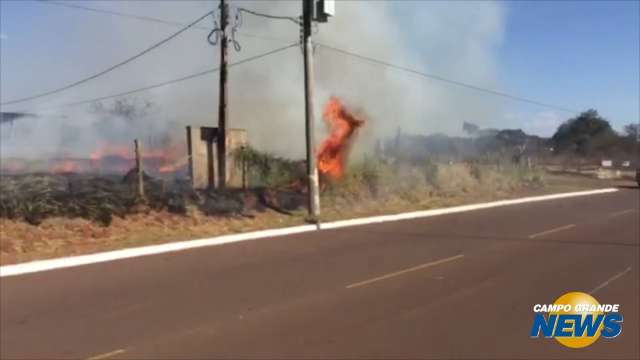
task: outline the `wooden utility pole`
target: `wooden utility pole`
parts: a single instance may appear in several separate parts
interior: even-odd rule
[[[138,194],[141,199],[144,199],[144,176],[142,158],[142,144],[135,138],[134,143],[135,157],[137,173],[138,181]]]
[[[313,52],[311,39],[312,27],[312,18],[314,7],[314,0],[302,0],[303,18],[302,40],[303,44],[305,84],[305,116],[307,169],[308,181],[308,208],[309,216],[312,221],[317,221],[320,213],[319,185],[318,172],[316,161],[315,147],[314,126],[314,110],[313,95],[314,81]]]
[[[227,138],[227,102],[228,98],[227,89],[227,73],[228,53],[227,49],[228,41],[227,37],[228,17],[228,5],[226,0],[220,0],[220,24],[221,30],[220,55],[219,92],[219,114],[218,123],[217,146],[218,168],[218,187],[222,189],[226,187],[227,169],[226,170],[227,150],[226,146]]]

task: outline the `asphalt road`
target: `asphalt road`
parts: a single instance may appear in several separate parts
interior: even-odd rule
[[[0,358],[20,358],[169,359],[222,358],[640,358],[639,332],[640,262],[640,191],[635,187],[613,193],[503,207],[435,217],[306,233],[4,278],[0,279]],[[568,291],[591,292],[602,303],[619,303],[625,320],[621,337],[600,340],[585,349],[568,349],[553,339],[530,339],[534,303],[551,303]]]

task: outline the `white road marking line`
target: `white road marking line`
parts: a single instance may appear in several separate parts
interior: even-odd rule
[[[435,209],[396,214],[346,220],[342,220],[329,223],[319,223],[320,229],[329,229],[386,222],[412,219],[428,217],[479,210],[497,207],[544,201],[575,197],[601,194],[617,192],[618,188],[606,188],[604,189],[556,194],[529,197],[507,200],[503,200],[485,203],[456,206],[447,208]]]
[[[607,286],[612,282],[623,276],[631,270],[631,267],[627,267],[625,270],[613,276],[589,292],[589,294],[593,294],[598,291]]]
[[[87,255],[73,256],[47,260],[43,260],[11,265],[0,266],[0,277],[13,276],[44,271],[99,263],[130,258],[160,254],[225,244],[258,239],[309,232],[317,230],[317,225],[304,225],[285,228],[273,229],[244,233],[225,235],[217,237],[168,243],[164,244],[146,246],[103,252]]]
[[[626,210],[620,211],[612,213],[611,213],[607,216],[611,217],[614,217],[622,215],[633,212],[636,210],[634,209],[628,209]]]
[[[575,197],[617,192],[618,188],[606,188],[604,189],[537,196],[475,204],[389,215],[378,216],[325,223],[314,225],[306,225],[227,235],[217,237],[138,247],[78,256],[74,256],[9,265],[0,266],[0,277],[13,276],[78,266],[107,262],[124,259],[180,251],[191,249],[266,238],[309,232],[318,230],[347,227],[351,226],[430,217],[478,210],[511,205]]]
[[[402,270],[387,274],[377,277],[359,282],[345,286],[349,289],[361,286],[367,285],[371,283],[387,279],[415,271],[430,267],[448,262],[460,259],[464,257],[464,254],[460,254],[455,256],[438,260]]]
[[[125,350],[123,349],[119,349],[107,353],[101,354],[94,356],[88,358],[87,360],[95,360],[106,359],[110,357],[112,357],[125,352]]]
[[[565,226],[555,228],[541,232],[530,235],[529,236],[530,239],[547,235],[549,234],[558,232],[570,229],[576,227],[576,225],[574,224],[570,224]]]

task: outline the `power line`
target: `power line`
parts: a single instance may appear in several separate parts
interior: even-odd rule
[[[245,12],[255,16],[279,20],[288,20],[293,22],[298,25],[302,25],[299,19],[295,17],[285,16],[279,16],[262,13],[258,12],[248,9],[240,7],[237,11],[244,12]]]
[[[292,40],[293,39],[288,39],[276,37],[257,35],[251,33],[241,32],[237,32],[238,35],[246,37],[259,39],[264,40],[276,41],[281,42],[287,41],[288,42]]]
[[[57,93],[82,84],[99,77],[124,65],[131,62],[168,42],[193,26],[205,18],[213,13],[213,11],[209,11],[197,19],[170,36],[151,46],[139,53],[104,70],[92,75],[59,88],[47,91],[46,92],[17,99],[0,103],[3,105],[7,105],[19,103],[32,100]]]
[[[174,26],[183,26],[186,24],[178,22],[151,17],[132,14],[125,13],[109,10],[95,8],[82,5],[66,3],[58,1],[50,0],[36,0],[39,2],[52,5],[56,5],[75,9],[111,15],[129,18],[150,22],[160,23],[162,24]],[[208,30],[211,30],[204,26],[193,26],[193,28]]]
[[[580,112],[575,110],[526,98],[490,89],[445,78],[438,75],[430,74],[402,66],[380,60],[355,53],[323,44],[318,43],[316,45],[341,54],[350,56],[376,64],[388,67],[407,72],[424,77],[470,89],[490,94],[536,105],[550,108],[561,111],[575,114]]]
[[[19,103],[54,94],[94,79],[130,62],[142,56],[176,37],[190,28],[195,28],[210,31],[209,27],[195,25],[215,11],[209,12],[187,25],[179,22],[150,17],[94,8],[81,5],[53,1],[37,0],[43,3],[100,13],[175,26],[184,26],[179,31],[139,53],[100,72],[62,87],[42,93],[1,103],[1,105],[7,105]],[[522,97],[445,78],[438,75],[430,74],[355,53],[349,51],[318,43],[318,45],[332,51],[380,65],[415,74],[424,77],[482,92],[523,102],[571,113],[578,113],[579,111]],[[68,104],[63,106],[75,105],[129,94],[171,84],[175,82],[187,80],[216,70],[212,69],[185,77],[119,94],[109,96],[102,98]],[[267,18],[289,20],[299,24],[298,19],[291,17],[265,14],[239,7],[240,11]],[[272,38],[243,33],[238,33],[245,36],[273,40],[284,40],[286,39]],[[296,45],[290,45],[273,51],[276,52]],[[274,52],[268,52],[265,56]]]
[[[42,3],[70,8],[78,10],[82,10],[97,13],[127,18],[173,26],[175,27],[187,25],[185,23],[169,20],[153,17],[120,12],[95,8],[82,5],[65,3],[63,2],[51,0],[36,0]],[[253,34],[244,32],[237,32],[237,34],[246,37],[272,41],[291,41],[291,39],[287,39]],[[212,31],[211,27],[196,25],[191,28],[207,31]]]
[[[149,90],[165,86],[203,76],[218,71],[220,67],[217,67],[206,70],[182,77],[147,86],[115,94],[79,101],[49,107],[43,109],[55,109],[64,107],[68,107],[91,103],[98,101],[106,100]],[[239,65],[252,61],[280,52],[292,47],[296,47],[300,44],[296,43],[290,45],[278,48],[265,53],[260,54],[229,64],[228,67],[231,67]]]

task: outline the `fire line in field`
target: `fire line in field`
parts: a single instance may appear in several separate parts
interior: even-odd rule
[[[82,158],[66,156],[59,158],[49,160],[48,170],[53,173],[87,173],[104,171],[109,172],[125,172],[135,165],[135,158],[131,146],[122,144],[103,143],[90,153],[89,158]],[[146,163],[146,170],[156,173],[164,174],[179,171],[186,166],[188,160],[186,156],[181,156],[184,152],[182,146],[176,144],[163,147],[158,147],[145,149],[143,156]],[[25,171],[16,165],[17,171]]]
[[[365,120],[357,117],[347,108],[339,98],[333,96],[329,100],[324,110],[323,118],[330,130],[328,137],[322,143],[317,154],[318,165],[318,169],[321,174],[335,180],[340,179],[344,174],[346,164],[351,146],[356,133],[357,129],[364,125]]]

